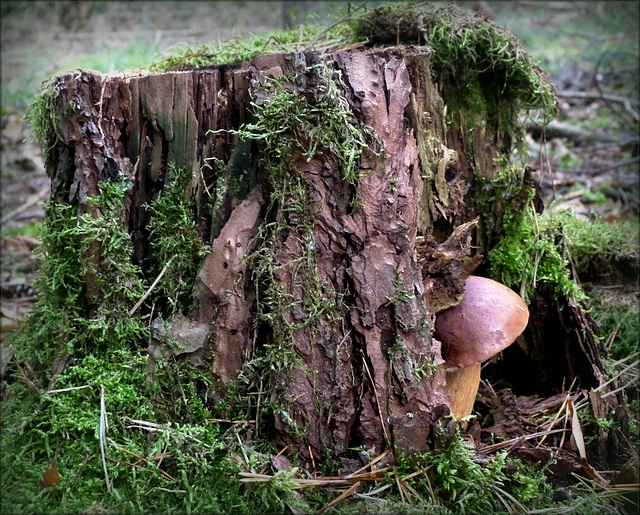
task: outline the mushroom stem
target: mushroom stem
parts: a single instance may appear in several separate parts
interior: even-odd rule
[[[446,382],[445,391],[450,400],[450,411],[454,418],[458,420],[471,415],[478,390],[480,381],[481,369],[481,363],[476,363],[467,367],[453,367],[446,370]]]

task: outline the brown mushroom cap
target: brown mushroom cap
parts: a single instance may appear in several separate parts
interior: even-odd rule
[[[447,365],[465,367],[488,359],[512,344],[527,326],[529,315],[527,306],[519,295],[499,282],[478,276],[471,276],[467,278],[463,300],[456,306],[436,315],[435,330],[435,337],[442,342],[442,354]]]

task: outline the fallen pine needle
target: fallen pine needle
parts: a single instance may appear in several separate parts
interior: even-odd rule
[[[209,419],[208,421],[211,423],[218,423],[239,424],[251,424],[255,423],[255,420],[249,419],[245,420],[241,419],[240,420],[222,419]]]
[[[73,387],[71,387],[53,390],[50,390],[46,392],[47,395],[57,393],[67,392],[70,391],[91,388],[91,386],[87,385],[83,386]]]
[[[108,429],[108,422],[106,413],[105,394],[105,390],[104,385],[100,385],[101,389],[100,409],[99,428],[99,445],[101,454],[107,489],[111,494],[112,490],[112,486],[108,474],[106,460],[106,453],[105,449],[106,443],[106,432]]]
[[[363,361],[364,367],[371,383],[376,400],[377,405],[378,409],[378,413],[382,428],[385,441],[388,447],[390,445],[390,441],[384,421],[380,407],[381,405],[376,386],[372,376],[370,372],[364,356],[363,357]]]
[[[130,311],[128,316],[132,316],[142,304],[146,299],[166,272],[171,263],[177,256],[177,253],[171,257],[157,277],[149,288]]]
[[[336,477],[309,479],[293,478],[290,480],[297,484],[291,489],[298,489],[310,487],[322,487],[349,486],[362,481],[385,481],[384,473],[389,468],[385,468],[371,472],[364,473],[357,476],[344,478]],[[272,480],[274,476],[263,474],[259,474],[244,472],[238,473],[241,477],[240,482],[247,483],[255,483],[268,482]]]
[[[391,452],[390,449],[386,450],[364,466],[356,471],[346,476],[346,478],[350,478],[355,476],[359,474],[365,470],[371,467],[375,464],[377,463]]]
[[[149,466],[149,461],[143,457],[133,452],[123,448],[119,448],[120,451],[131,456],[137,458],[141,462]],[[166,479],[173,482],[176,482],[176,479],[163,470],[158,467],[152,467],[161,475]],[[144,468],[138,463],[133,463],[123,462],[137,468]]]
[[[487,454],[519,443],[531,439],[550,434],[559,433],[564,433],[570,430],[566,429],[557,429],[555,430],[551,430],[543,431],[524,436],[518,437],[491,445],[485,447],[477,450],[478,454]]]
[[[414,496],[418,498],[418,499],[422,504],[426,504],[426,502],[422,496],[408,483],[406,481],[407,477],[406,479],[401,480],[405,488],[407,488]]]
[[[347,490],[320,510],[317,512],[320,514],[324,513],[330,509],[335,506],[343,500],[349,497],[355,493],[359,488],[362,483],[358,482],[354,484]]]

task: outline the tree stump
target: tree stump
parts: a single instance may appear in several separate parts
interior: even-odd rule
[[[466,278],[472,273],[489,273],[485,257],[504,238],[506,221],[529,208],[536,198],[531,175],[508,160],[517,142],[520,110],[545,107],[535,103],[551,91],[541,72],[531,65],[524,74],[508,73],[505,62],[490,62],[474,47],[476,65],[473,82],[463,80],[437,46],[424,45],[424,32],[401,26],[404,44],[396,44],[396,30],[369,34],[370,45],[323,54],[314,51],[256,56],[246,62],[151,74],[105,75],[82,71],[59,76],[49,85],[46,159],[53,192],[48,217],[56,206],[82,224],[110,217],[130,240],[130,250],[114,260],[109,241],[80,236],[77,272],[82,289],[81,302],[72,309],[90,319],[113,305],[113,318],[139,317],[148,331],[123,340],[134,350],[146,347],[152,363],[170,359],[187,361],[214,379],[205,395],[212,408],[224,401],[230,411],[248,400],[258,428],[268,427],[276,441],[292,445],[304,461],[347,456],[349,448],[360,447],[377,454],[388,446],[409,453],[425,451],[430,432],[449,412],[439,341],[432,337],[435,315],[460,301]],[[592,328],[576,305],[561,314],[564,334],[554,336],[581,361],[576,372],[569,354],[544,384],[549,390],[559,386],[570,368],[588,386],[599,373],[599,357],[580,350],[593,344]],[[530,332],[525,334],[529,358],[544,370],[550,330],[559,300],[554,292],[539,293]],[[135,294],[114,297],[113,285],[140,284]],[[367,18],[359,29],[365,34],[379,23],[378,14]],[[458,27],[477,31],[479,21],[465,17]],[[65,366],[60,348],[54,362]],[[105,190],[121,192],[106,201]]]

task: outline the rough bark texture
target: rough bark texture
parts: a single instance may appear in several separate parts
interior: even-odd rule
[[[54,196],[61,202],[78,202],[79,215],[90,209],[95,218],[102,214],[87,204],[87,197],[98,194],[98,185],[122,173],[134,183],[124,207],[137,261],[144,268],[149,250],[147,205],[163,189],[168,163],[192,171],[193,181],[186,194],[196,198],[198,235],[212,248],[197,277],[190,313],[176,313],[171,321],[154,320],[149,351],[153,358],[162,357],[162,342],[169,337],[184,344],[179,354],[191,358],[195,366],[208,366],[216,382],[217,396],[222,396],[248,360],[266,345],[278,345],[295,356],[292,366],[279,369],[259,393],[276,405],[274,424],[280,440],[294,445],[305,459],[319,458],[329,449],[336,456],[344,455],[349,447],[361,445],[378,453],[390,444],[410,453],[424,450],[432,426],[449,412],[439,343],[431,338],[435,313],[458,303],[466,278],[483,260],[470,246],[477,226],[473,172],[479,170],[488,180],[496,177],[497,141],[480,126],[470,135],[466,129],[446,124],[443,98],[432,76],[429,47],[391,47],[339,53],[323,57],[313,54],[261,56],[239,65],[149,75],[107,76],[86,72],[59,77],[55,114],[59,139],[51,153],[48,165]],[[249,101],[268,77],[282,77],[301,70],[303,79],[289,86],[300,95],[314,96],[316,83],[303,71],[321,59],[340,73],[339,89],[360,122],[373,128],[386,149],[386,158],[365,149],[359,164],[362,177],[355,185],[344,182],[336,158],[323,148],[309,160],[300,152],[291,156],[294,174],[303,178],[307,189],[305,203],[315,214],[310,238],[302,238],[298,219],[288,205],[270,205],[270,184],[260,164],[260,144],[240,141],[227,130],[239,128],[250,116]],[[289,227],[280,234],[273,278],[291,303],[279,316],[292,328],[291,341],[276,341],[269,323],[256,320],[259,295],[247,257],[265,244],[260,231],[269,221],[286,219]],[[336,303],[335,311],[319,313],[309,324],[300,323],[311,316],[303,301],[308,286],[298,277],[302,260],[310,257],[326,303]],[[88,306],[100,296],[90,274],[86,278]],[[586,380],[597,371],[597,358],[580,365]],[[100,244],[96,243],[91,254],[97,272],[100,267]],[[212,157],[225,164],[224,175],[212,168]],[[583,327],[582,321],[564,320],[571,331]],[[211,196],[219,200],[212,209]]]

